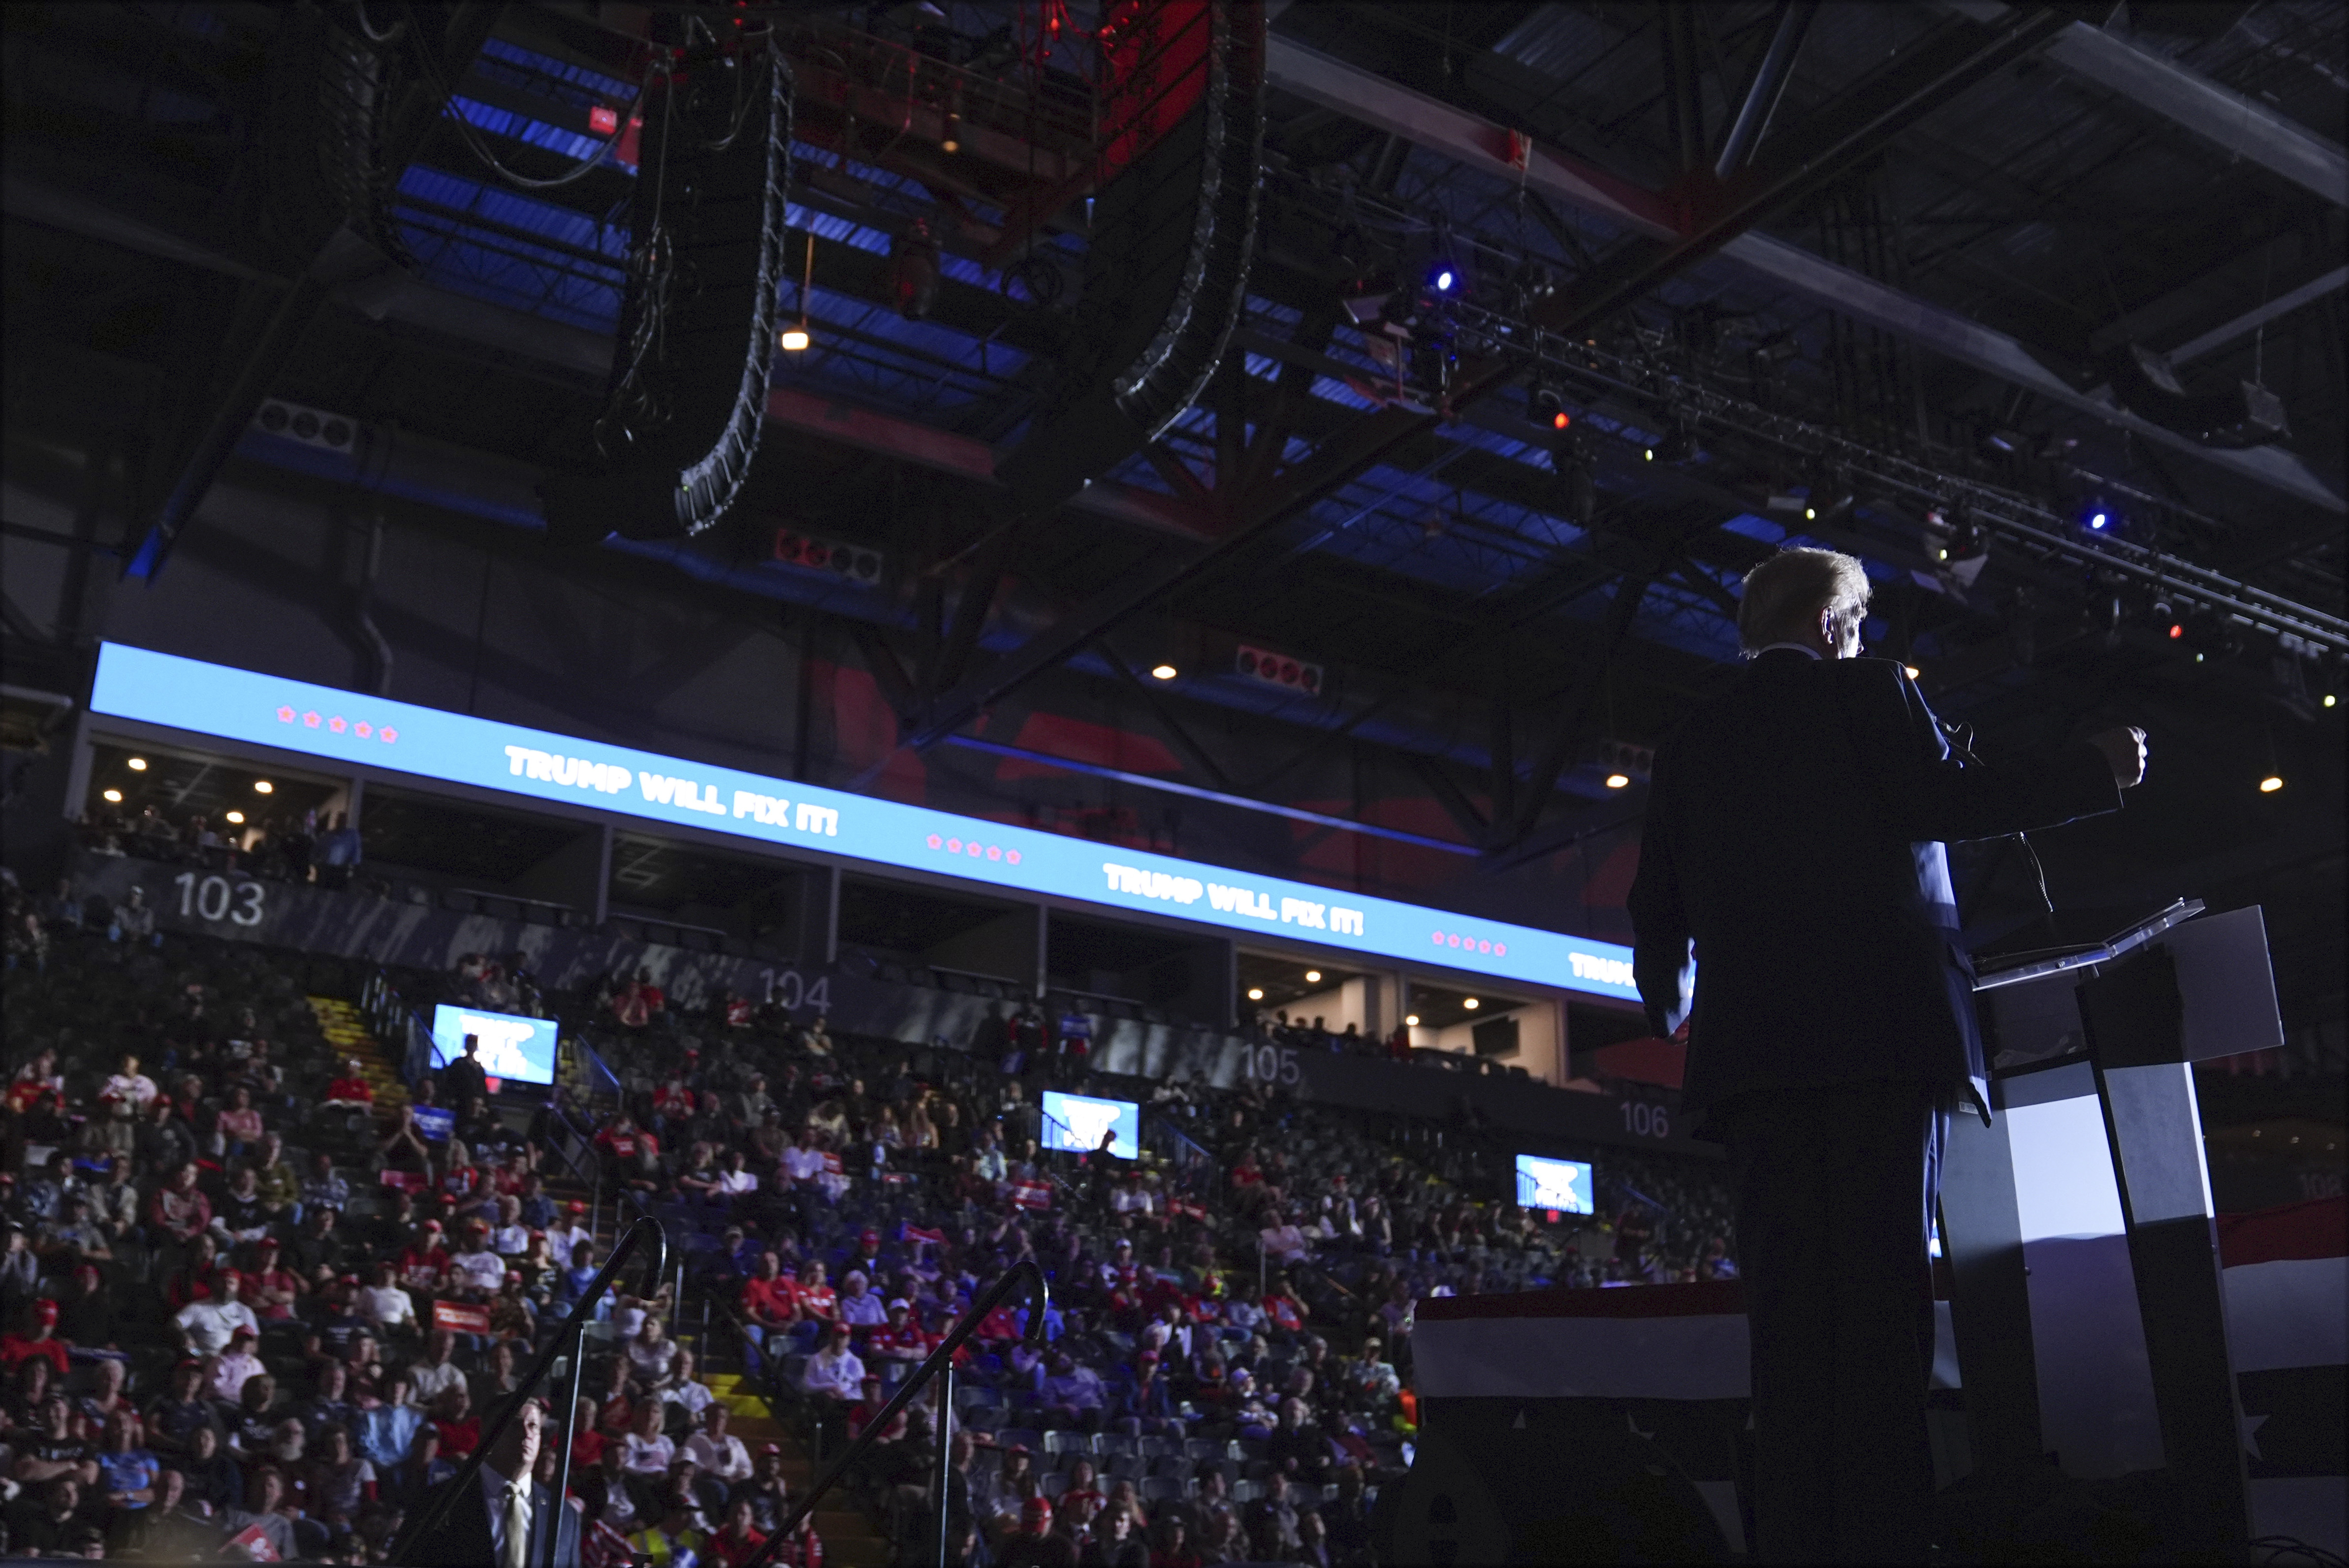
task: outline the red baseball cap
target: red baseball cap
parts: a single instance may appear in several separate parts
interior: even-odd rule
[[[588,1206],[584,1201],[573,1200],[567,1205],[568,1211],[574,1214],[584,1213],[587,1212]]]
[[[57,1322],[59,1313],[58,1304],[55,1300],[47,1298],[39,1298],[33,1304],[36,1319],[42,1324],[53,1326]]]
[[[1050,1500],[1040,1495],[1028,1498],[1023,1506],[1023,1517],[1028,1520],[1049,1519],[1052,1513],[1052,1505]]]
[[[867,1228],[861,1233],[860,1243],[878,1243],[881,1238],[877,1230]]]

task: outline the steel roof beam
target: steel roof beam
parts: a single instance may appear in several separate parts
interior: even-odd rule
[[[1716,253],[1818,304],[2036,394],[2047,401],[2116,426],[2332,512],[2349,511],[2341,493],[2292,454],[2273,449],[2212,449],[2137,417],[2072,385],[2017,339],[1768,234],[1747,229],[1722,244]],[[1650,239],[1679,240],[1671,201],[1538,143],[1529,149],[1523,175],[1511,166],[1509,130],[1367,70],[1276,36],[1270,42],[1267,76],[1271,85],[1475,169],[1600,217]]]
[[[2168,357],[2173,367],[2189,363],[2251,333],[2268,323],[2338,290],[2349,282],[2349,265],[2335,267],[2315,278],[2231,320],[2206,331],[2169,352]]]
[[[258,332],[233,335],[220,346],[221,364],[234,366],[210,417],[178,458],[174,472],[138,546],[127,556],[122,575],[152,581],[252,420],[274,380],[338,283],[347,280],[351,263],[368,249],[347,225],[338,225],[311,253]],[[381,132],[384,166],[404,170],[436,125],[449,99],[437,85],[412,83],[390,108]],[[440,80],[461,79],[495,26],[503,6],[482,0],[466,0],[443,11],[440,37],[421,47],[439,56]]]
[[[1662,224],[1661,245],[1630,247],[1536,309],[1539,325],[1562,333],[1579,332],[1849,167],[1856,157],[2028,47],[2057,19],[2036,14],[1987,28],[1961,24],[1906,52],[1889,68],[1828,105],[1749,173],[1708,191],[1690,191],[1685,229],[1666,211],[1664,198],[1638,194],[1638,209]],[[1164,551],[1095,593],[1081,607],[937,702],[906,738],[916,748],[927,748],[1037,674],[1066,658],[1177,588],[1196,581],[1272,534],[1319,500],[1437,425],[1438,414],[1394,404],[1354,420],[1295,468],[1233,501],[1233,523],[1203,551]],[[1512,359],[1495,356],[1464,359],[1447,406],[1460,408],[1513,378],[1520,366]],[[1631,191],[1592,177],[1561,182],[1578,191]],[[1506,160],[1511,143],[1507,133],[1485,125],[1482,130]],[[1464,125],[1476,124],[1444,106],[1407,95]],[[1276,86],[1285,46],[1274,40],[1272,72]],[[1350,100],[1330,106],[1362,118]]]
[[[2077,77],[2112,90],[2118,98],[2198,135],[2229,153],[2256,164],[2338,206],[2349,207],[2349,150],[2262,104],[2096,26],[2075,21],[2047,45],[2046,57]],[[1949,0],[1948,10],[1976,21],[1996,20],[2011,9],[1997,0]]]

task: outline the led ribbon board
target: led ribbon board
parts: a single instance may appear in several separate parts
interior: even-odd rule
[[[1112,846],[781,779],[109,643],[102,646],[91,698],[92,712],[391,771],[891,866],[948,875],[1015,892],[1174,917],[1241,934],[1291,937],[1372,957],[1427,963],[1482,975],[1636,1001],[1628,947]]]

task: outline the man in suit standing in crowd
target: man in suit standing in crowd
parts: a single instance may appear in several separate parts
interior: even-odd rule
[[[1933,1337],[1928,1246],[1947,1115],[1962,1105],[1989,1120],[1987,1077],[1944,842],[2005,835],[2115,810],[2145,769],[2144,733],[2109,728],[2045,756],[1988,766],[1956,756],[1902,665],[1858,656],[1869,585],[1858,561],[1827,550],[1785,549],[1747,575],[1737,624],[1749,665],[1728,689],[1695,708],[1656,752],[1638,876],[1630,896],[1639,988],[1657,1034],[1690,1026],[1683,1106],[1728,1152],[1752,1350],[1757,1553],[1770,1563],[1925,1562],[1933,1476],[1924,1414]]]
[[[540,1450],[544,1418],[542,1408],[533,1400],[526,1402],[504,1429],[476,1473],[442,1483],[419,1505],[419,1517],[429,1512],[451,1487],[462,1488],[429,1528],[404,1542],[393,1561],[418,1568],[539,1568],[547,1562],[543,1532],[551,1518],[561,1516],[554,1562],[557,1568],[577,1568],[579,1557],[578,1521],[571,1507],[558,1507],[551,1490],[532,1480]]]

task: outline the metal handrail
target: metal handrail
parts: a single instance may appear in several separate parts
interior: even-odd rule
[[[545,1531],[548,1563],[552,1563],[560,1532],[565,1501],[583,1334],[589,1318],[640,1240],[649,1237],[651,1253],[647,1296],[656,1295],[667,1263],[666,1236],[658,1222],[648,1218],[637,1221],[622,1236],[566,1319],[453,1476],[405,1526],[385,1560],[403,1564],[419,1540],[440,1522],[469,1487],[506,1429],[550,1372],[567,1340],[572,1345],[574,1396],[564,1408],[560,1430],[553,1522]]]
[[[931,1379],[944,1371],[947,1378],[938,1425],[937,1500],[942,1557],[946,1525],[947,1453],[946,1431],[951,1418],[951,1358],[1019,1282],[1027,1281],[1032,1295],[1023,1337],[1031,1345],[1041,1343],[1050,1290],[1040,1267],[1032,1259],[1021,1259],[972,1305],[929,1357],[908,1377],[854,1441],[755,1552],[737,1568],[763,1568],[848,1470],[880,1437],[892,1420]]]

